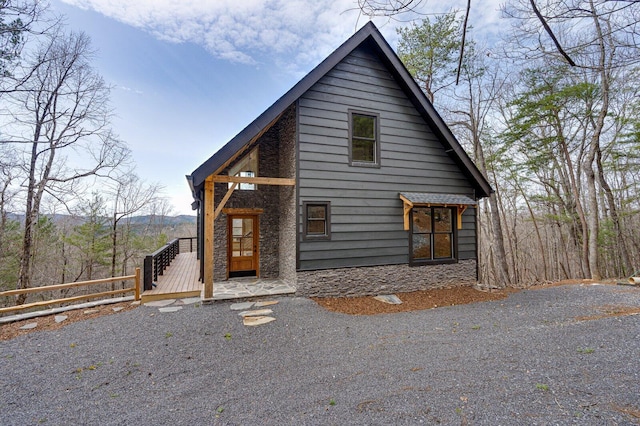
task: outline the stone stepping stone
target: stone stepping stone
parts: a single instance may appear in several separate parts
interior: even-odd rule
[[[235,303],[230,306],[230,309],[235,311],[236,310],[244,311],[249,309],[254,306],[254,302],[243,302],[239,303]]]
[[[159,312],[167,313],[172,312],[176,312],[183,309],[181,306],[175,306],[171,307],[161,307],[157,310],[159,310]]]
[[[270,306],[280,303],[277,301],[274,300],[270,301],[259,301],[255,303],[255,307],[261,307]]]
[[[384,303],[391,304],[395,305],[402,304],[402,301],[394,294],[390,295],[379,295],[374,297],[374,299],[380,301]]]
[[[65,315],[58,315],[54,316],[55,323],[60,323],[64,321],[69,317]]]
[[[247,317],[243,318],[243,324],[246,326],[256,326],[269,323],[276,320],[275,319],[275,318],[267,316],[249,316],[251,317]]]
[[[101,311],[97,309],[89,309],[91,310],[87,310],[83,312],[86,315],[95,314],[93,313],[98,313]]]
[[[36,323],[29,323],[19,328],[22,330],[27,330],[36,328],[39,325]]]
[[[188,305],[196,303],[201,301],[200,297],[194,297],[190,298],[185,298],[180,300],[183,305]]]
[[[114,307],[112,308],[113,312],[118,312],[124,309],[123,307]]]
[[[164,307],[172,304],[177,301],[174,299],[165,299],[167,300],[162,300],[152,301],[144,304],[144,306],[157,307]]]
[[[260,310],[246,311],[241,312],[237,315],[239,315],[243,317],[249,317],[262,316],[267,315],[272,313],[274,312],[270,309],[258,309]]]

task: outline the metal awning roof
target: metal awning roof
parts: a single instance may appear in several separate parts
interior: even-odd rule
[[[415,205],[427,204],[436,205],[476,205],[477,201],[465,195],[451,194],[425,193],[403,192],[399,194],[401,198],[403,198]]]

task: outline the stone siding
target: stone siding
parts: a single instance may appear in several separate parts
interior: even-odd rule
[[[295,186],[278,186],[280,193],[279,234],[279,278],[289,284],[295,285],[296,279],[296,190]],[[296,107],[291,107],[279,121],[280,129],[280,177],[296,178],[296,147],[297,143],[296,126]]]
[[[262,209],[263,213],[258,216],[260,237],[259,246],[259,275],[263,278],[276,278],[280,276],[281,247],[280,238],[283,234],[288,247],[291,244],[286,230],[281,231],[281,226],[291,227],[295,233],[295,222],[288,223],[295,218],[295,187],[268,185],[258,185],[256,190],[235,190],[224,208]],[[258,177],[295,177],[295,111],[292,107],[279,121],[260,137],[257,143],[259,148]],[[222,281],[227,279],[228,216],[222,212],[214,223],[214,281]],[[215,183],[215,206],[217,207],[228,190],[228,185],[224,183]],[[284,214],[280,205],[282,199],[285,204],[283,208],[285,213],[293,206],[293,219]],[[232,164],[221,174],[228,174],[229,169],[242,159],[242,155]],[[293,241],[294,270],[295,272],[295,235]],[[284,136],[287,137],[281,146],[280,138]],[[286,149],[282,156],[281,149]]]
[[[427,265],[414,267],[406,265],[392,265],[346,268],[310,271],[301,271],[297,273],[296,295],[308,297],[331,297],[360,296],[399,293],[412,291],[476,285],[476,260],[465,260],[452,264]]]

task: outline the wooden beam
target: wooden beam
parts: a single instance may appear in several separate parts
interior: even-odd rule
[[[257,208],[224,208],[223,212],[228,215],[258,215],[263,214],[264,210],[265,209]]]
[[[295,186],[295,179],[287,178],[259,177],[242,177],[238,176],[218,175],[213,175],[208,178],[213,182],[220,182],[227,183],[231,182],[236,183],[242,183],[264,185]]]
[[[457,220],[458,218],[457,225],[459,230],[462,229],[463,224],[462,223],[462,216],[468,207],[468,205],[460,205],[459,204],[458,209]]]
[[[214,216],[215,212],[214,207],[214,183],[210,178],[206,178],[204,188],[204,206],[203,210],[204,214],[204,252],[202,261],[204,262],[204,292],[203,301],[213,301],[214,255]]]
[[[410,228],[409,218],[409,214],[413,206],[413,203],[405,197],[401,195],[400,194],[400,198],[403,202],[403,212],[404,226],[404,230],[408,231]]]
[[[214,222],[218,217],[219,215],[222,211],[226,203],[238,185],[238,183],[234,182],[225,195],[221,201],[219,205],[215,210],[214,217]]]

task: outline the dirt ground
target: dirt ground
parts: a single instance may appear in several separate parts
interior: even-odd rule
[[[403,304],[395,305],[380,302],[371,296],[342,298],[311,298],[318,304],[328,310],[354,315],[371,315],[429,309],[441,307],[504,299],[510,294],[519,290],[511,288],[499,291],[489,292],[480,291],[470,287],[459,287],[457,288],[417,291],[397,294]]]
[[[482,291],[469,287],[419,291],[397,294],[403,303],[399,305],[392,305],[375,300],[372,296],[341,298],[311,298],[318,304],[328,310],[353,315],[372,315],[420,310],[449,306],[504,299],[510,294],[520,291],[520,289],[508,288],[502,290],[489,292]],[[68,317],[64,322],[56,323],[53,315],[41,317],[0,325],[0,341],[10,339],[14,337],[36,331],[47,330],[55,330],[71,323],[102,316],[114,314],[113,308],[122,306],[121,312],[138,307],[130,302],[122,302],[122,303],[99,306],[90,309],[99,311],[91,314],[85,314],[86,309],[68,311],[61,314]],[[531,287],[529,289],[543,288],[550,286],[585,283],[592,282],[589,280],[564,280],[564,281]],[[21,330],[20,327],[33,322],[39,323],[36,328],[28,330]],[[611,316],[611,312],[604,315]],[[608,284],[614,284],[613,280]]]

